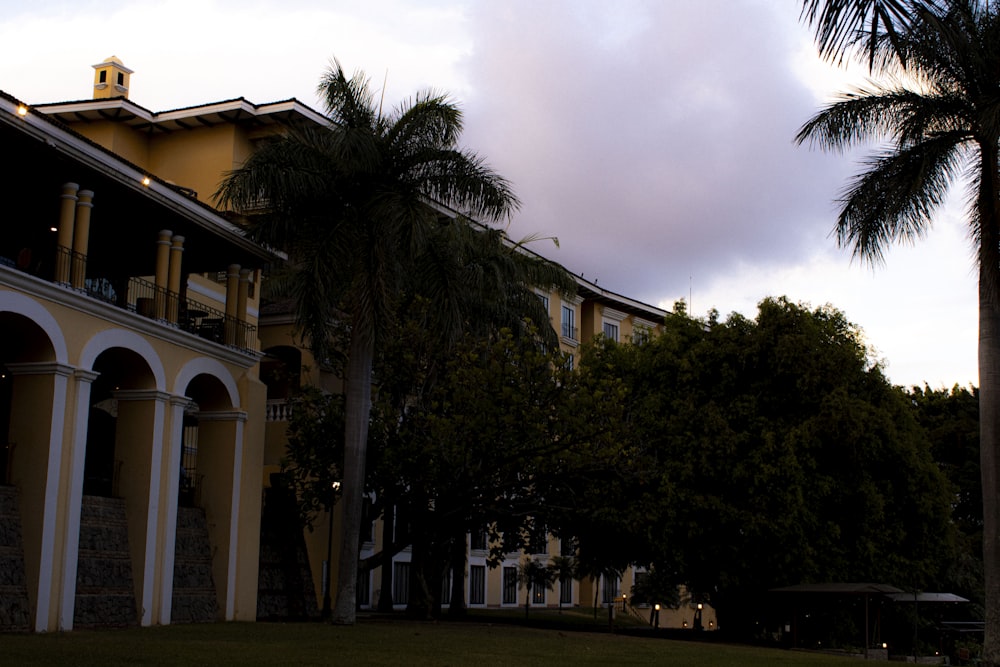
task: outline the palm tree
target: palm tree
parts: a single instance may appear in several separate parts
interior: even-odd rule
[[[873,68],[879,44],[883,39],[888,40],[892,50],[897,50],[899,34],[907,29],[913,16],[922,9],[932,9],[940,5],[941,0],[802,0],[802,18],[814,28],[818,47],[822,57],[839,62],[856,45],[861,44],[867,52],[869,66]]]
[[[318,360],[325,360],[331,351],[330,323],[345,318],[350,330],[347,350],[343,519],[337,595],[332,620],[349,625],[355,621],[357,561],[365,476],[364,471],[371,402],[371,375],[377,341],[394,314],[414,257],[427,242],[434,225],[441,224],[442,215],[430,202],[440,203],[475,218],[492,221],[507,217],[519,204],[509,185],[477,156],[456,146],[462,127],[462,112],[446,97],[429,92],[418,94],[385,115],[362,72],[349,78],[335,59],[318,84],[330,124],[324,127],[296,128],[257,149],[243,166],[228,176],[216,196],[221,205],[244,211],[262,210],[248,217],[249,233],[258,241],[285,250],[290,258],[298,327]]]
[[[989,664],[1000,664],[1000,500],[997,495],[1000,481],[1000,239],[1000,145],[1000,8],[972,0],[942,0],[936,8],[923,7],[912,15],[907,29],[897,33],[892,48],[900,56],[877,58],[874,72],[884,80],[853,92],[821,111],[801,128],[796,141],[812,141],[825,148],[842,149],[863,140],[889,138],[893,142],[868,162],[868,170],[856,177],[845,191],[836,229],[839,244],[852,246],[855,256],[879,263],[888,244],[920,238],[930,225],[932,216],[955,180],[969,187],[969,223],[972,236],[978,243],[979,293],[980,446],[983,485],[986,628],[985,658]]]

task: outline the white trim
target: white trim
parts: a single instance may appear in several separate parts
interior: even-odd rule
[[[70,468],[67,472],[70,482],[66,504],[63,557],[61,571],[61,597],[58,612],[57,630],[68,631],[73,629],[78,561],[83,479],[85,466],[86,440],[89,422],[89,403],[92,382],[100,375],[90,370],[77,369],[74,374],[76,385],[76,402],[72,427],[73,439],[69,454]]]
[[[155,389],[162,392],[166,387],[165,372],[163,364],[154,348],[146,339],[134,332],[122,329],[113,328],[104,330],[97,333],[86,343],[80,355],[80,367],[86,369],[92,369],[98,356],[104,352],[114,348],[124,348],[136,353],[145,361],[149,370],[153,376]]]
[[[167,479],[165,493],[162,558],[161,563],[160,595],[158,623],[164,625],[171,624],[173,587],[176,541],[177,514],[181,457],[183,445],[183,419],[185,410],[191,403],[189,398],[174,395],[170,400],[170,436],[165,448],[164,458],[167,462]]]
[[[34,592],[35,603],[33,624],[35,632],[43,632],[49,629],[49,613],[51,604],[53,577],[47,575],[57,571],[55,564],[55,540],[57,529],[58,501],[62,460],[62,444],[65,421],[68,379],[73,371],[71,367],[61,364],[43,362],[39,363],[9,363],[6,368],[14,375],[38,375],[51,374],[53,378],[51,416],[43,508],[41,522],[41,538],[37,587]]]
[[[55,361],[61,364],[68,364],[68,355],[66,342],[59,324],[53,315],[39,302],[21,293],[0,288],[0,312],[12,312],[24,316],[42,329],[47,335],[55,357]]]
[[[238,545],[240,509],[241,478],[242,470],[244,425],[247,415],[243,413],[243,418],[236,420],[236,430],[234,448],[233,477],[233,487],[230,511],[229,542],[229,550],[227,564],[227,581],[224,617],[227,621],[235,620],[236,608],[237,565],[239,552]]]
[[[187,390],[191,381],[199,375],[205,374],[217,379],[224,387],[229,399],[231,408],[239,408],[241,403],[238,385],[231,372],[218,360],[206,357],[200,357],[189,361],[179,370],[173,382],[174,393],[178,395],[187,395]]]
[[[165,393],[145,390],[130,391],[126,390],[113,393],[117,401],[154,401],[154,412],[151,435],[151,444],[149,482],[146,500],[147,504],[146,529],[144,539],[143,583],[139,602],[140,625],[144,627],[152,625],[154,607],[155,571],[158,552],[156,547],[159,528],[159,509],[161,470],[163,451],[163,437],[165,410],[165,402],[172,397]]]

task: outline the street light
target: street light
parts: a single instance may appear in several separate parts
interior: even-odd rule
[[[332,543],[334,507],[336,500],[336,495],[341,486],[341,481],[333,481],[331,485],[331,493],[330,502],[328,510],[329,518],[329,522],[327,552],[327,557],[323,564],[323,606],[321,614],[323,620],[329,620],[331,613],[331,577],[330,566],[332,555]]]

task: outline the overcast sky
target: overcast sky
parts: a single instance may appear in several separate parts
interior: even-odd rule
[[[798,0],[383,0],[379,3],[336,0],[101,0],[41,0],[13,4],[3,0],[0,18],[0,89],[30,104],[91,98],[94,65],[115,54],[132,70],[130,100],[155,112],[239,97],[260,104],[294,97],[320,111],[315,85],[334,56],[350,71],[364,70],[392,105],[425,88],[449,93],[465,111],[464,143],[512,182],[523,205],[508,227],[515,240],[531,234],[558,237],[559,245],[539,240],[530,247],[606,289],[668,309],[678,298],[688,300],[693,314],[740,312],[752,317],[761,298],[778,295],[814,306],[831,303],[861,328],[895,384],[943,386],[976,384],[976,274],[959,191],[924,241],[889,252],[885,265],[874,269],[855,260],[831,238],[838,195],[857,165],[852,158],[794,145],[795,132],[843,84],[839,76],[817,60],[809,33],[798,21]]]

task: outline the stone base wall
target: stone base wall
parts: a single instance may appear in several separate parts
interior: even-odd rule
[[[138,625],[137,611],[128,538],[124,499],[82,496],[79,551],[74,617],[74,627],[84,628],[107,627],[129,627]]]
[[[27,591],[23,550],[22,525],[16,489],[10,486],[0,486],[0,632],[24,632],[30,629],[31,611]]]
[[[171,623],[211,622],[217,620],[219,612],[217,594],[212,575],[212,555],[204,509],[178,506],[171,619]]]
[[[314,586],[302,529],[294,500],[288,491],[279,487],[266,488],[261,524],[257,616],[258,620],[298,620],[318,618],[319,614]]]

